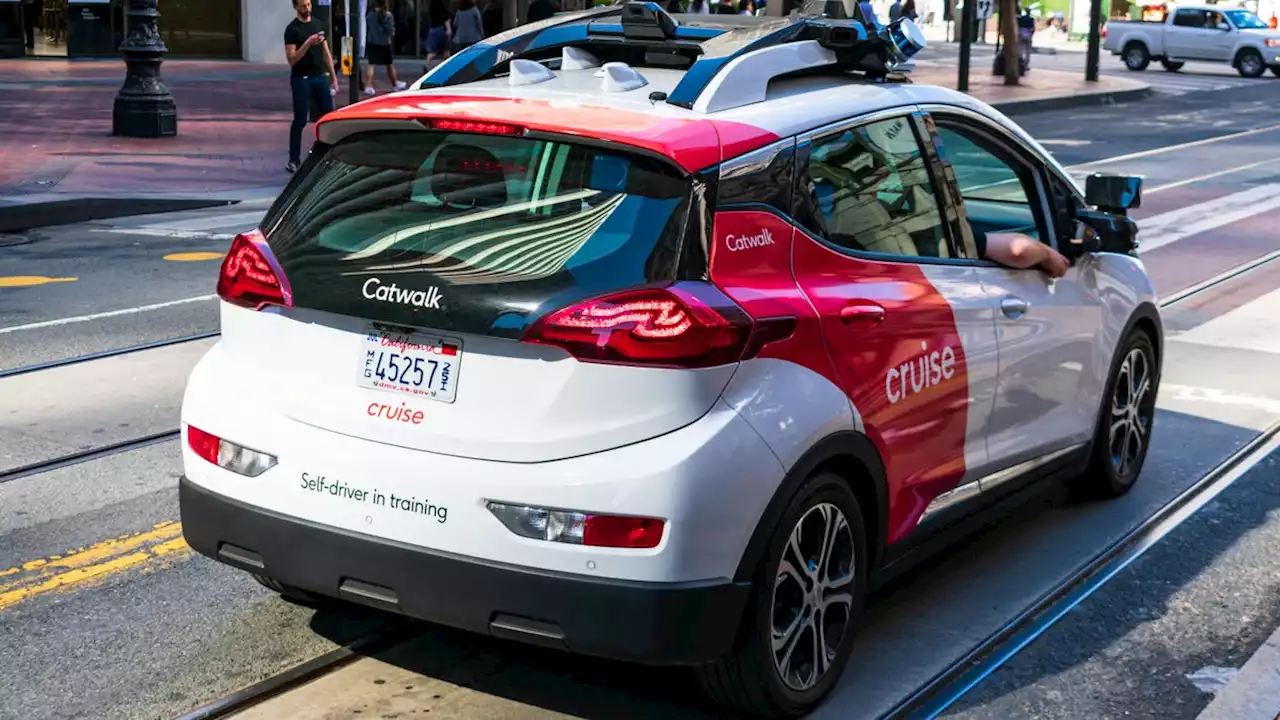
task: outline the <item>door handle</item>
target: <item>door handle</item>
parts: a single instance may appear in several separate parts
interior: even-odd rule
[[[1004,315],[1010,318],[1017,319],[1024,315],[1029,308],[1029,303],[1024,299],[1014,296],[1007,296],[1001,302],[1001,309]]]
[[[847,305],[840,310],[840,320],[847,326],[862,325],[874,325],[880,323],[885,318],[885,311],[883,307],[875,303],[869,302],[860,302]]]

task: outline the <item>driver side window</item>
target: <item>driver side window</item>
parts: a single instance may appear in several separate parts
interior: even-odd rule
[[[1021,233],[1043,242],[1048,239],[1039,205],[1040,200],[1032,170],[989,136],[964,126],[938,123],[937,130],[941,143],[942,159],[951,166],[964,207],[964,214],[979,248],[985,247],[985,236],[994,233]]]

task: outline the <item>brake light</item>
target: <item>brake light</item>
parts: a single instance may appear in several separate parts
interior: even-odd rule
[[[512,532],[522,537],[544,541],[598,547],[645,549],[658,547],[666,524],[662,519],[645,517],[600,515],[570,510],[563,510],[502,503],[489,501],[486,506]]]
[[[189,446],[201,458],[224,469],[249,477],[256,477],[277,464],[276,456],[261,452],[224,439],[193,426],[187,425],[187,437]]]
[[[713,366],[742,360],[751,338],[753,326],[751,318],[710,284],[686,283],[664,288],[648,288],[626,291],[585,301],[551,313],[539,319],[526,332],[524,341],[561,347],[579,359],[587,361],[666,366],[688,368]]]
[[[243,307],[258,309],[266,305],[291,305],[291,294],[281,275],[269,260],[270,251],[259,231],[237,234],[221,266],[217,287],[217,295],[224,300]]]
[[[217,464],[220,442],[220,438],[193,426],[188,426],[188,444],[197,455],[210,463]]]
[[[439,119],[419,119],[420,123],[429,128],[444,131],[483,134],[515,136],[522,135],[526,132],[524,127],[510,124],[456,119]]]

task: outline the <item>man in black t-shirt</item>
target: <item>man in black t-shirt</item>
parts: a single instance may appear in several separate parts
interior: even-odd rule
[[[332,55],[326,41],[324,28],[312,15],[311,0],[291,0],[297,16],[285,29],[284,38],[286,57],[291,67],[291,86],[294,118],[291,126],[288,171],[294,173],[300,164],[301,134],[309,119],[309,100],[315,98],[323,114],[333,110],[333,98],[338,91],[338,82]]]

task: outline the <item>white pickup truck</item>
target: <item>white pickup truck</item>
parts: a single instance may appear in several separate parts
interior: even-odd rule
[[[1151,60],[1159,60],[1167,71],[1178,71],[1187,60],[1230,63],[1243,77],[1260,77],[1269,67],[1275,75],[1280,76],[1280,31],[1272,30],[1253,12],[1246,9],[1212,5],[1200,6],[1189,5],[1177,7],[1163,22],[1111,20],[1107,22],[1104,50],[1121,57],[1127,68],[1136,71],[1145,70]]]

